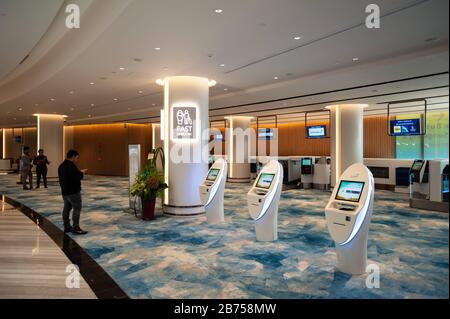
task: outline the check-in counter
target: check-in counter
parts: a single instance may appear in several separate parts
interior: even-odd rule
[[[369,169],[372,173],[375,181],[376,188],[380,188],[406,193],[408,192],[409,180],[409,170],[414,160],[406,160],[387,158],[365,158],[364,163]]]

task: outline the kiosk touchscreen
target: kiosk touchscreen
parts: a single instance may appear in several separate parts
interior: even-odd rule
[[[410,170],[411,182],[420,183],[422,182],[422,170],[424,166],[425,162],[424,160],[414,160]]]
[[[206,177],[200,186],[200,195],[202,204],[204,205],[208,222],[212,224],[224,222],[224,192],[227,174],[227,162],[222,159],[218,159],[211,166]]]
[[[333,191],[332,195],[325,209],[327,224],[329,232],[335,242],[337,257],[337,268],[341,271],[350,274],[361,274],[365,273],[367,261],[367,241],[369,225],[373,209],[374,191],[374,181],[373,176],[369,169],[362,164],[358,163],[350,166],[342,175]]]
[[[255,221],[256,238],[260,241],[272,241],[277,240],[277,228],[278,208],[279,200],[281,195],[283,176],[283,167],[277,160],[271,160],[263,167],[256,180],[253,186],[250,190],[247,195],[248,206],[250,215]]]

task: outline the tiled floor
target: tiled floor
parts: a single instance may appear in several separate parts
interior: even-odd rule
[[[186,218],[162,217],[152,222],[144,222],[122,211],[128,204],[127,191],[128,179],[88,176],[84,182],[82,224],[91,233],[75,239],[112,277],[131,297],[138,298],[449,298],[449,251],[448,246],[449,214],[416,210],[408,207],[406,195],[382,191],[376,191],[374,211],[369,233],[368,253],[369,263],[378,265],[381,271],[380,288],[368,289],[365,284],[366,276],[349,276],[335,270],[336,259],[333,242],[328,233],[324,216],[324,208],[329,198],[329,193],[312,190],[291,190],[283,192],[279,212],[279,240],[272,243],[255,242],[253,222],[248,215],[245,196],[250,185],[227,185],[225,197],[225,224],[218,226],[207,225],[205,216]],[[62,201],[56,183],[48,189],[24,191],[15,184],[17,176],[0,176],[0,191],[34,209],[61,227]]]
[[[68,280],[70,289],[66,285],[67,278],[74,273],[74,268],[66,269],[71,263],[57,245],[35,224],[27,217],[4,202],[0,200],[0,299],[49,298],[53,299],[68,298],[97,298],[83,278],[79,276],[79,288],[76,287],[76,280]],[[65,269],[70,270],[67,274]]]

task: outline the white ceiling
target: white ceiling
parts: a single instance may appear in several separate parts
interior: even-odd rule
[[[0,4],[0,60],[0,126],[21,126],[34,124],[33,113],[50,113],[67,114],[69,123],[96,123],[146,118],[140,122],[156,121],[162,102],[162,89],[154,83],[157,78],[172,75],[201,75],[216,80],[219,84],[211,90],[210,115],[212,119],[219,119],[226,115],[243,113],[256,115],[288,113],[321,108],[328,103],[347,100],[368,103],[375,109],[387,101],[420,97],[440,96],[439,103],[448,103],[448,0],[378,0],[382,15],[381,29],[368,29],[364,26],[366,1],[357,0],[221,0],[72,0],[65,3],[79,3],[82,9],[81,29],[69,31],[64,25],[64,5],[56,12],[58,1],[46,0],[36,9],[34,0],[0,0],[15,17],[12,21],[4,20]],[[50,26],[38,45],[32,41],[38,35],[20,36],[39,27],[27,20],[30,10],[40,11],[40,24]],[[20,56],[19,61],[31,51],[30,57],[16,69],[18,61],[2,57]],[[14,41],[2,46],[13,33]],[[297,96],[304,96],[294,99],[277,100]],[[300,41],[292,38],[297,35],[301,35]],[[219,8],[224,11],[219,14],[214,11]],[[257,103],[276,99],[272,103]]]

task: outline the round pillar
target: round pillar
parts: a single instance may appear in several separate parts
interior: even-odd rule
[[[251,178],[250,173],[249,150],[249,143],[251,143],[252,137],[249,128],[252,117],[240,116],[231,116],[226,118],[229,123],[226,134],[226,155],[229,163],[228,178],[228,182],[235,183],[249,183]]]
[[[58,168],[64,159],[63,148],[64,150],[64,141],[63,137],[64,127],[64,115],[46,114],[36,114],[37,120],[37,149],[44,149],[45,154],[51,163],[48,167],[47,178],[58,178]]]
[[[345,169],[355,163],[363,163],[363,109],[368,106],[365,104],[341,104],[326,107],[331,111],[331,138],[330,142],[331,150],[331,186],[333,187]]]
[[[208,138],[209,87],[216,83],[205,78],[189,76],[175,76],[156,81],[164,87],[164,110],[161,121],[163,128],[164,136],[159,138],[164,139],[165,167],[165,179],[169,187],[166,191],[163,209],[165,214],[176,216],[189,216],[201,214],[205,212],[200,199],[199,186],[206,175],[208,170]]]

